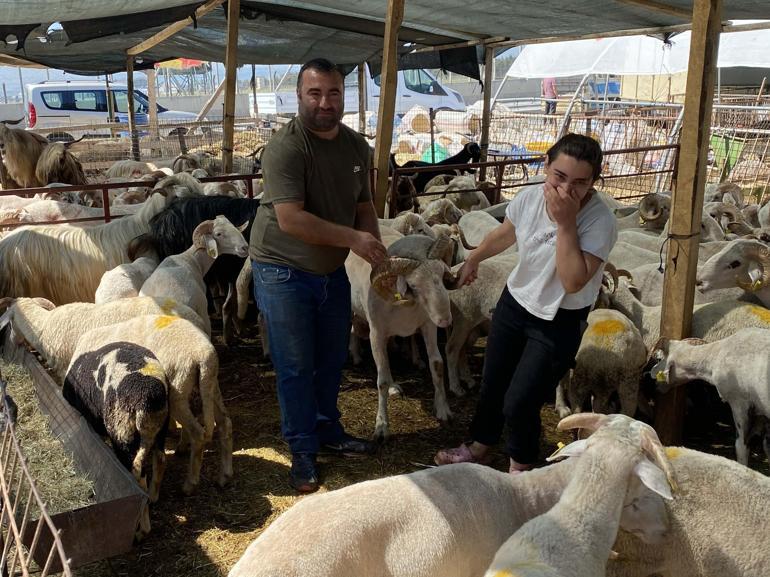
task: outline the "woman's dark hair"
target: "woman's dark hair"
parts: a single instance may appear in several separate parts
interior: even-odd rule
[[[569,133],[556,142],[546,153],[550,164],[561,154],[565,154],[579,161],[586,161],[592,168],[594,182],[600,178],[603,161],[603,155],[600,144],[593,138],[583,135]]]
[[[301,90],[303,74],[306,70],[310,69],[329,74],[335,72],[339,73],[341,77],[345,76],[336,64],[324,58],[316,58],[305,63],[300,69],[297,80],[297,91]]]

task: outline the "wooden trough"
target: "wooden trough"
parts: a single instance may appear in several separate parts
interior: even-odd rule
[[[12,343],[8,330],[2,340],[2,354],[7,361],[23,365],[30,373],[40,408],[49,418],[49,425],[52,432],[73,456],[76,469],[93,479],[96,503],[50,516],[60,533],[60,537],[72,569],[126,552],[132,548],[135,532],[141,512],[148,502],[147,496],[131,475],[119,462],[112,451],[83,418],[63,397],[60,388],[32,353]],[[45,528],[39,536],[40,544],[35,550],[34,561],[42,567],[46,562],[45,553],[49,550],[53,535]],[[22,536],[22,541],[29,548],[38,524],[36,520],[28,525]],[[61,571],[61,567],[51,566],[53,572]],[[0,317],[0,332],[4,323]]]

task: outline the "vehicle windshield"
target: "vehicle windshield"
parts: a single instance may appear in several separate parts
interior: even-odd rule
[[[136,101],[143,105],[145,110],[149,110],[149,101],[147,96],[138,90],[134,90],[134,96]],[[160,113],[165,112],[169,110],[159,104],[157,104],[157,112]]]

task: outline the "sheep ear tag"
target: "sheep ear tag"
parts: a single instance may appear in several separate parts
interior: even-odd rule
[[[646,459],[641,459],[634,468],[634,473],[646,487],[663,498],[669,500],[673,499],[670,486],[664,472],[656,465]]]
[[[211,236],[205,235],[205,244],[208,256],[212,258],[216,259],[218,255],[218,250],[216,241]]]
[[[549,462],[568,457],[578,456],[584,452],[587,446],[588,439],[580,439],[582,440],[575,441],[567,445],[560,443],[556,451],[545,460]]]
[[[756,263],[752,263],[749,268],[748,274],[750,281],[751,290],[754,291],[760,290],[763,286],[762,278],[764,273],[763,268],[760,264]]]

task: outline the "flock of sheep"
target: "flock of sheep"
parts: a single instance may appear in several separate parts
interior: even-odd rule
[[[668,249],[669,195],[648,194],[632,212],[601,195],[617,211],[620,233],[573,369],[557,390],[557,407],[565,428],[587,428],[597,433],[560,451],[562,462],[515,477],[476,465],[456,465],[361,483],[334,492],[308,497],[279,518],[251,545],[230,575],[389,575],[393,576],[486,575],[760,575],[770,562],[763,532],[742,530],[749,518],[766,525],[770,508],[770,480],[746,468],[750,436],[760,434],[770,458],[770,358],[756,352],[770,350],[770,205],[746,207],[740,188],[726,183],[706,190],[692,340],[660,340],[661,255]],[[154,166],[124,160],[112,170],[113,177],[141,181],[109,197],[114,207],[132,207],[124,216],[108,224],[23,226],[0,237],[0,312],[5,309],[14,341],[35,347],[61,382],[65,396],[104,434],[154,502],[158,497],[165,462],[164,443],[169,421],[181,424],[181,449],[189,445],[190,464],[183,490],[192,493],[198,484],[204,448],[217,434],[220,460],[218,484],[224,485],[232,475],[232,425],[220,391],[217,354],[212,344],[207,292],[223,313],[225,342],[232,340],[248,307],[250,273],[247,238],[259,203],[223,186],[208,191],[196,178],[205,159],[182,156],[160,175]],[[362,362],[361,339],[369,339],[377,373],[378,404],[373,436],[382,440],[389,435],[388,398],[401,389],[391,373],[388,350],[393,337],[412,337],[413,362],[422,363],[414,338],[423,336],[434,390],[435,417],[444,421],[452,416],[444,384],[458,397],[475,385],[464,353],[484,331],[518,255],[514,247],[481,263],[477,282],[457,289],[455,275],[465,256],[501,220],[505,204],[491,206],[472,175],[436,175],[429,180],[401,177],[413,210],[380,222],[390,259],[374,268],[352,253],[345,262],[352,289],[352,362]],[[660,390],[696,379],[708,381],[730,405],[736,423],[738,463],[682,448],[662,448],[653,430],[632,417],[654,411],[639,385],[651,365]],[[0,131],[8,171],[16,183],[7,140]],[[439,328],[446,330],[445,363],[439,348]],[[138,534],[149,531],[149,514],[145,511]]]

